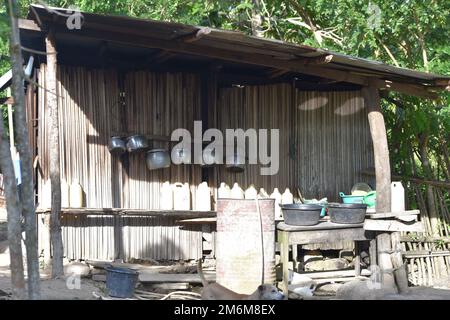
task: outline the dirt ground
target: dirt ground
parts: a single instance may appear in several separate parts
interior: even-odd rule
[[[74,281],[66,283],[66,279],[50,279],[49,274],[43,270],[41,273],[41,291],[42,299],[47,300],[90,300],[95,299],[93,292],[101,293],[105,291],[104,287],[104,283],[81,278],[79,282],[79,285]],[[8,299],[11,292],[11,286],[9,262],[9,253],[7,244],[6,223],[0,223],[0,300],[4,299]]]
[[[50,279],[48,271],[41,270],[41,297],[45,300],[95,300],[94,292],[98,295],[106,296],[105,282],[94,281],[87,278],[82,278],[77,281],[70,281],[65,278],[57,279]],[[438,284],[435,288],[413,287],[407,295],[389,294],[380,291],[380,295],[365,297],[368,288],[362,283],[355,282],[353,285],[349,283],[346,287],[348,288],[341,297],[337,297],[332,293],[326,297],[321,298],[332,299],[338,298],[349,299],[393,299],[408,300],[412,299],[437,300],[450,300],[450,279],[445,279],[442,283]],[[6,238],[6,223],[0,223],[0,300],[9,299],[11,292],[11,285],[9,263],[9,253]],[[322,299],[317,296],[312,299]],[[139,263],[139,260],[134,263]]]

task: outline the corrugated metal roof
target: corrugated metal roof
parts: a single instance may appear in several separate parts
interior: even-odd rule
[[[204,35],[193,41],[185,39],[194,37],[203,27],[194,26],[162,21],[148,20],[122,16],[101,15],[92,13],[82,12],[83,24],[80,30],[68,30],[64,24],[68,17],[62,16],[72,13],[66,9],[56,8],[45,8],[39,5],[33,5],[29,13],[29,18],[44,24],[52,24],[58,26],[57,32],[75,36],[96,38],[114,42],[133,44],[137,46],[153,47],[162,49],[179,54],[187,54],[231,61],[235,63],[244,63],[289,70],[310,75],[315,75],[340,81],[345,81],[365,85],[370,77],[378,80],[399,83],[398,87],[387,85],[385,88],[381,82],[380,87],[391,90],[404,89],[404,85],[417,85],[409,90],[413,95],[415,89],[436,90],[448,88],[450,77],[391,66],[380,62],[351,56],[298,44],[288,43],[277,40],[249,36],[239,32],[208,28]],[[307,62],[312,58],[326,55],[333,55],[331,61],[327,63],[316,64]]]

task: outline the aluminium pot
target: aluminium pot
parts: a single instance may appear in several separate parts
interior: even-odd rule
[[[322,209],[322,206],[315,204],[300,204],[297,203],[293,204],[288,204],[280,205],[284,218],[284,222],[289,225],[306,226],[310,226],[318,224],[319,222]]]
[[[125,153],[127,150],[125,141],[120,137],[118,136],[114,136],[110,138],[108,146],[108,149],[111,154],[115,154],[119,155]]]
[[[359,224],[364,222],[367,208],[367,204],[353,203],[345,204],[339,203],[332,203],[328,205],[328,213],[331,222],[335,223],[346,224]]]
[[[153,149],[149,151],[148,151],[146,155],[146,163],[149,170],[154,170],[159,169],[166,168],[170,167],[170,163],[171,161],[170,156],[168,151],[164,149]]]
[[[128,138],[127,144],[127,148],[128,152],[137,152],[146,150],[149,146],[148,141],[145,135],[133,135]]]

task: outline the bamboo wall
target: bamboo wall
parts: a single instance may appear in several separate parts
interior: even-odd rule
[[[91,208],[116,207],[142,209],[159,209],[160,187],[164,181],[189,183],[192,191],[191,199],[195,200],[195,188],[201,181],[202,171],[199,165],[173,165],[165,170],[150,171],[146,168],[144,154],[130,154],[128,163],[109,153],[107,147],[109,136],[118,133],[138,133],[169,136],[174,129],[186,128],[193,134],[193,122],[201,118],[200,79],[196,74],[131,72],[122,77],[116,70],[92,70],[84,68],[60,66],[58,70],[59,83],[61,175],[69,184],[77,179],[85,191],[86,206]],[[244,189],[252,182],[257,188],[264,187],[269,194],[277,186],[281,192],[288,186],[294,193],[298,186],[305,197],[337,199],[339,191],[349,192],[354,182],[365,181],[359,174],[359,170],[372,166],[372,148],[363,101],[359,92],[302,92],[287,84],[217,89],[217,100],[209,110],[209,126],[224,130],[228,128],[273,128],[280,129],[280,170],[276,176],[260,176],[258,165],[247,165],[244,173],[230,173],[222,165],[209,170],[210,185],[214,190],[222,180],[230,185],[237,181]],[[110,216],[65,217],[62,222],[66,256],[75,259],[147,258],[160,259],[197,259],[202,253],[202,232],[194,228],[181,230],[174,220],[138,217],[122,218],[112,224]],[[47,125],[46,90],[40,87],[38,95],[38,150],[40,169],[38,176],[38,196],[42,199],[42,184],[49,178],[48,167]],[[45,88],[45,65],[41,65],[38,78],[41,86]],[[154,147],[168,147],[159,142]]]
[[[63,66],[58,68],[61,169],[61,178],[70,183],[77,180],[84,189],[86,206],[93,208],[107,208],[116,207],[140,209],[158,209],[160,189],[163,181],[180,182],[190,182],[194,200],[195,186],[201,182],[201,169],[197,166],[172,166],[167,169],[150,172],[145,166],[145,154],[130,154],[128,166],[119,157],[110,155],[107,146],[110,136],[117,133],[132,133],[170,135],[175,128],[186,128],[192,131],[194,120],[198,119],[200,111],[198,78],[188,74],[153,74],[141,72],[127,74],[121,86],[118,73],[113,70],[90,70],[83,68]],[[155,259],[198,259],[202,253],[202,233],[196,228],[179,228],[174,218],[128,217],[114,220],[111,216],[75,216],[67,215],[62,220],[65,255],[72,259],[150,258]],[[39,69],[39,111],[38,146],[41,170],[38,176],[38,194],[41,201],[43,196],[43,182],[49,179],[48,137],[47,119],[49,115],[46,104],[45,77],[45,64]],[[119,95],[125,100],[125,108],[121,103]],[[154,145],[164,147],[168,145]]]
[[[306,92],[295,89],[286,84],[224,89],[220,90],[217,114],[217,125],[219,129],[232,128],[268,128],[276,128],[280,130],[280,166],[278,176],[261,176],[259,165],[246,165],[245,173],[232,173],[222,167],[218,168],[214,180],[218,182],[224,181],[230,185],[237,181],[244,189],[253,183],[257,188],[263,187],[270,194],[275,186],[282,192],[288,187],[295,194],[298,187],[305,198],[317,198],[328,197],[329,201],[338,201],[339,192],[349,193],[354,183],[363,181],[373,184],[372,180],[359,174],[360,169],[373,167],[373,150],[364,103],[359,91],[337,92]]]

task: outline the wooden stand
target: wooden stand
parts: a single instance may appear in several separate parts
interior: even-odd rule
[[[355,241],[356,244],[359,241],[368,241],[372,240],[374,236],[372,232],[366,231],[363,228],[363,224],[337,224],[326,221],[321,221],[318,225],[312,226],[294,226],[288,225],[283,222],[279,223],[277,227],[278,233],[278,241],[280,244],[280,255],[283,273],[283,280],[282,289],[285,295],[288,296],[288,287],[289,271],[288,267],[289,261],[289,246],[296,247],[303,244],[323,243],[347,240]],[[359,276],[361,272],[358,257],[355,262],[359,266],[355,267],[355,277]],[[376,257],[371,255],[370,259],[372,261],[376,260]],[[368,250],[374,255],[375,250]],[[358,248],[357,244],[354,249]]]

